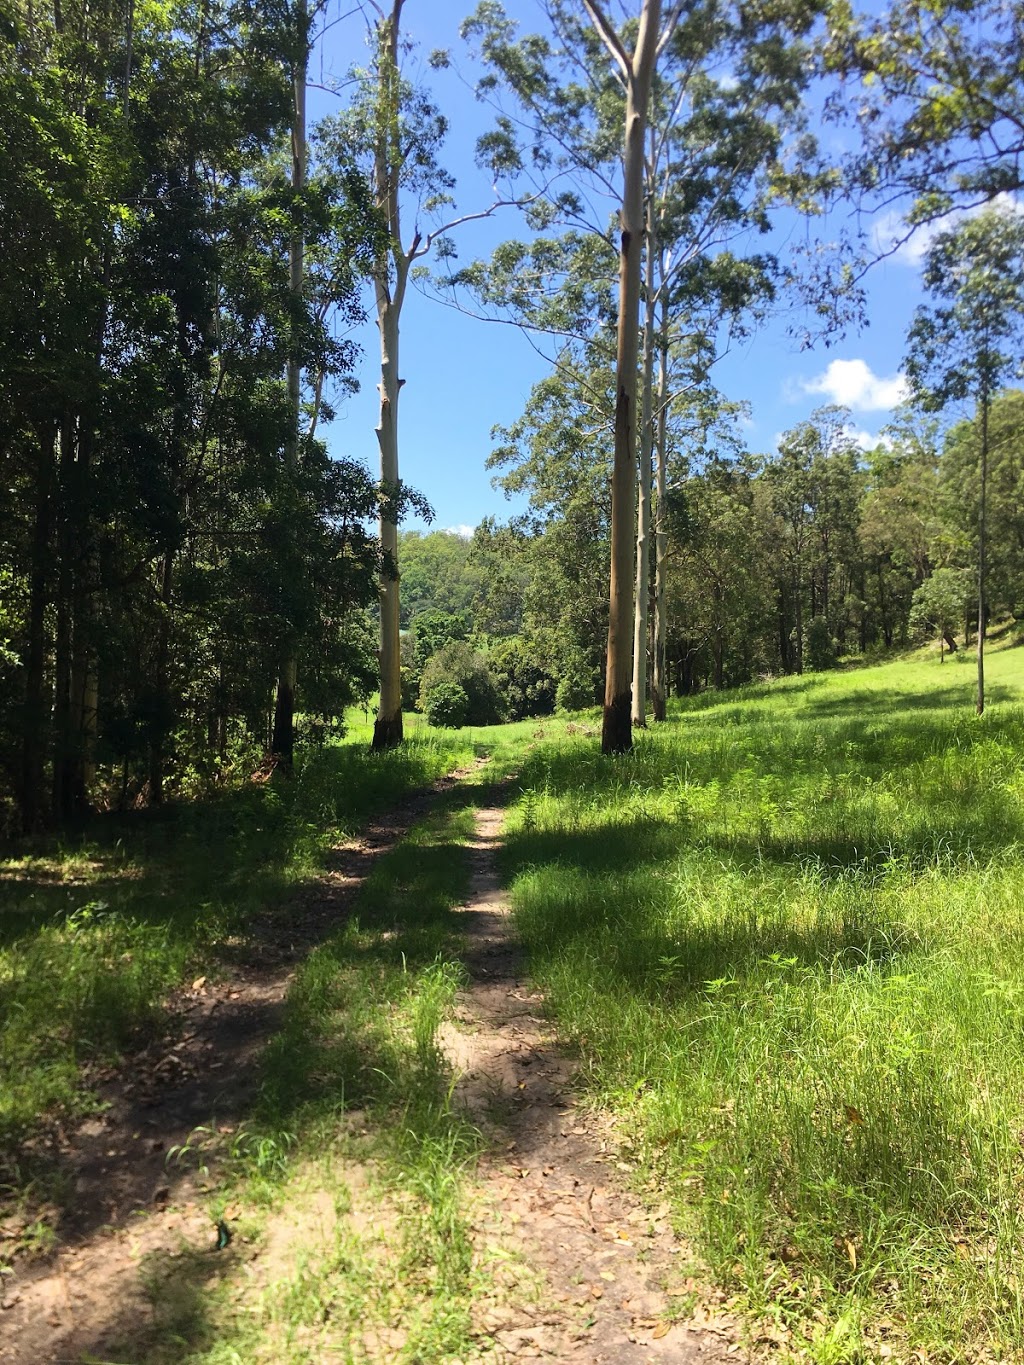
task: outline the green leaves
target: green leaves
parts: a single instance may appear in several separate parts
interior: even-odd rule
[[[907,373],[917,398],[925,407],[937,411],[953,401],[990,395],[1015,372],[1024,351],[1024,223],[1013,206],[993,206],[975,217],[966,219],[936,235],[925,259],[924,285],[937,302],[917,309],[908,336]]]

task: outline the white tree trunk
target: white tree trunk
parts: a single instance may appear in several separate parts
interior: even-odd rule
[[[644,0],[634,54],[627,55],[597,0],[583,0],[591,20],[625,76],[626,89],[623,201],[621,211],[621,230],[614,447],[611,499],[611,560],[602,751],[606,753],[622,753],[632,748],[631,691],[637,450],[637,376],[641,257],[644,228],[643,197],[645,165],[644,149],[650,90],[658,53],[662,0]]]
[[[634,727],[646,727],[648,663],[648,630],[650,583],[650,560],[652,513],[652,468],[654,404],[653,391],[655,334],[655,314],[653,248],[653,234],[649,226],[647,238],[646,271],[646,301],[643,336],[642,390],[639,453],[639,498],[638,505],[631,720]]]
[[[399,375],[400,319],[412,257],[402,247],[399,187],[402,150],[397,144],[401,92],[398,59],[399,24],[404,0],[394,0],[390,16],[377,24],[379,73],[377,122],[378,130],[374,174],[376,201],[386,216],[390,244],[385,260],[379,264],[375,282],[376,307],[381,350],[380,413],[377,435],[380,452],[382,493],[385,499],[380,520],[380,543],[387,560],[380,581],[380,697],[372,744],[376,751],[400,745],[403,739],[401,688],[397,499],[399,479],[398,410],[402,381]]]
[[[397,573],[398,553],[398,534],[397,517],[393,501],[382,510],[379,529],[382,549],[390,562],[384,569],[380,584],[380,700],[374,733],[373,748],[384,749],[401,743],[403,736],[400,651],[400,597]],[[381,481],[386,494],[396,491],[399,478],[398,453],[398,408],[401,383],[398,373],[400,311],[394,300],[387,297],[387,290],[378,288],[378,321],[381,351],[380,412],[376,433],[380,452]]]

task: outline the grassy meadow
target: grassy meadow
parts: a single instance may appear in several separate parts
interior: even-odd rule
[[[505,868],[533,967],[565,1034],[578,1047],[592,1103],[610,1107],[638,1178],[674,1202],[678,1227],[766,1340],[820,1362],[921,1358],[951,1361],[1024,1357],[1024,649],[1008,646],[988,658],[989,710],[980,720],[973,714],[973,666],[934,658],[797,678],[678,704],[667,725],[640,736],[633,755],[609,762],[579,739],[538,745],[526,759],[508,829]]]
[[[468,884],[461,850],[487,783],[515,771],[502,866],[533,969],[566,1042],[578,1053],[584,1102],[613,1113],[622,1163],[655,1203],[668,1199],[686,1248],[679,1270],[725,1288],[752,1341],[786,1359],[841,1363],[1024,1361],[1024,650],[1007,640],[988,656],[988,713],[973,715],[973,662],[929,655],[674,702],[668,724],[638,735],[634,753],[611,761],[598,754],[596,714],[473,731],[435,732],[414,721],[406,749],[382,759],[367,754],[368,724],[353,715],[348,741],[308,757],[291,787],[250,785],[159,817],[98,821],[75,840],[22,847],[0,865],[0,1143],[7,1186],[31,1197],[33,1172],[14,1152],[52,1118],[89,1110],[88,1068],[160,1026],[166,992],[198,971],[214,973],[251,916],[277,906],[318,872],[329,844],[431,777],[489,753],[494,762],[462,783],[374,869],[345,924],[298,969],[251,1114],[229,1135],[202,1132],[173,1160],[205,1165],[213,1147],[223,1158],[206,1191],[211,1224],[230,1213],[237,1244],[222,1257],[175,1255],[143,1265],[155,1307],[145,1340],[125,1331],[153,1363],[340,1359],[465,1360],[482,1350],[477,1305],[503,1275],[516,1295],[517,1267],[486,1260],[473,1240],[472,1166],[482,1138],[451,1105],[450,1077],[435,1041],[460,979],[457,907]]]

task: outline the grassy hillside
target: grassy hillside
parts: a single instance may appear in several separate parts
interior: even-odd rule
[[[511,815],[506,866],[534,968],[580,1054],[594,1099],[616,1111],[627,1159],[674,1203],[679,1226],[767,1337],[820,1361],[905,1359],[918,1348],[941,1360],[1004,1358],[1024,1350],[1024,1295],[1019,1277],[1024,1221],[1024,649],[1007,647],[988,662],[990,709],[980,721],[973,715],[973,666],[934,658],[796,679],[686,703],[621,761],[603,760],[591,740],[541,744],[525,762],[522,797]]]

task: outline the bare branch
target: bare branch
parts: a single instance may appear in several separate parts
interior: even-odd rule
[[[584,6],[594,26],[608,50],[620,67],[627,82],[633,78],[633,65],[614,28],[596,0],[583,0]]]
[[[655,55],[659,58],[670,42],[685,7],[685,0],[680,0],[668,18],[658,43]]]

